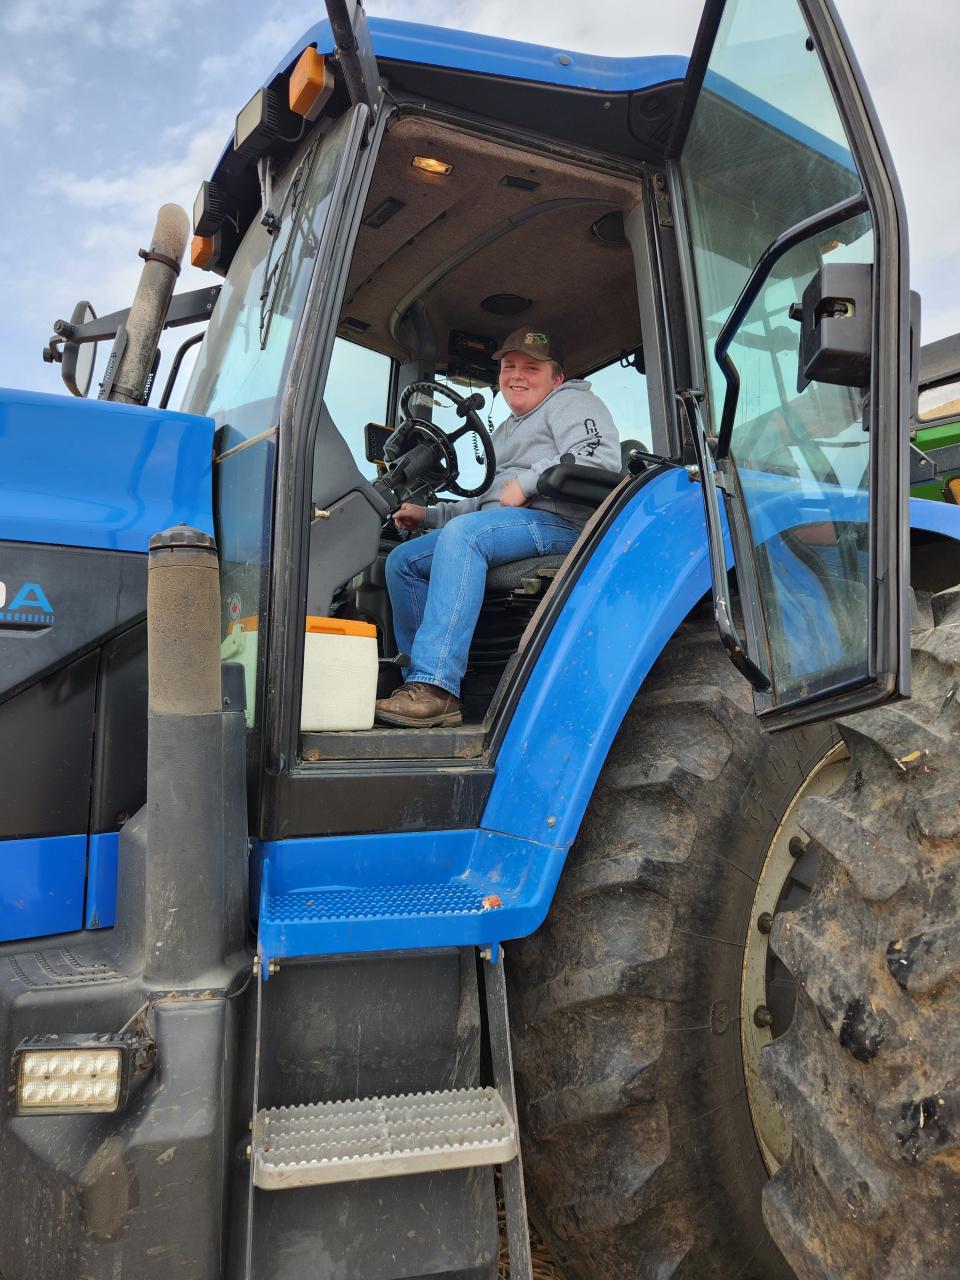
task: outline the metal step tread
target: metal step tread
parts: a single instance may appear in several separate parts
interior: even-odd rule
[[[262,1109],[254,1122],[253,1173],[255,1186],[269,1190],[396,1176],[405,1174],[503,1163],[515,1158],[518,1150],[515,1123],[497,1089],[483,1087]]]
[[[268,924],[302,924],[371,919],[395,919],[407,917],[480,915],[495,905],[476,885],[443,882],[293,891],[264,898],[261,921]]]

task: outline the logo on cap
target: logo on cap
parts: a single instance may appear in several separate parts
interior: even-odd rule
[[[546,334],[542,332],[528,332],[524,340],[525,344],[548,345],[548,338]]]

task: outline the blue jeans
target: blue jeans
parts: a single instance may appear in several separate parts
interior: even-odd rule
[[[454,517],[442,528],[411,539],[392,550],[385,564],[398,650],[412,655],[405,679],[437,685],[458,697],[472,637],[483,599],[488,568],[529,557],[567,553],[580,534],[576,526],[557,514],[532,508],[495,507]]]

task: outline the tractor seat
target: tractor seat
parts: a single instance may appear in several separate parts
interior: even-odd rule
[[[565,455],[561,462],[542,474],[538,483],[538,492],[543,496],[576,503],[591,509],[596,509],[629,472],[632,460],[643,447],[638,440],[626,440],[621,443],[622,470],[616,471],[573,463],[572,455]],[[501,565],[488,571],[485,586],[488,592],[516,591],[522,589],[526,583],[553,578],[566,557],[558,554],[539,557],[532,557]],[[531,589],[530,594],[539,594]]]
[[[524,579],[553,577],[565,559],[564,555],[555,554],[538,557],[531,557],[501,565],[489,570],[486,579],[486,591],[513,591],[521,588]]]

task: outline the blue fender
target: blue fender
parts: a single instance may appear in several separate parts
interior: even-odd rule
[[[653,479],[619,516],[588,564],[550,636],[518,706],[497,759],[497,773],[480,826],[567,849],[575,837],[607,753],[627,711],[653,665],[686,615],[711,587],[701,491],[682,471],[672,470]],[[960,507],[922,499],[910,499],[911,528],[942,533],[960,541]],[[796,496],[783,504],[772,530],[797,521]],[[826,513],[816,505],[803,517],[817,523]],[[732,566],[732,551],[727,543],[727,564]],[[853,516],[866,516],[859,503]]]
[[[604,760],[623,719],[648,672],[684,618],[711,587],[702,495],[683,470],[674,468],[653,477],[617,516],[582,572],[546,642],[517,707],[497,758],[496,776],[480,826],[566,850],[575,837]]]

